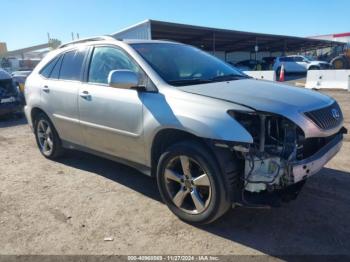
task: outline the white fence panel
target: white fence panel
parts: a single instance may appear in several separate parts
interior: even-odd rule
[[[254,77],[252,78],[263,80],[276,81],[276,75],[275,71],[271,70],[272,71],[245,71],[243,72],[249,76]]]
[[[350,70],[311,70],[307,72],[307,75],[305,87],[311,89],[319,89],[323,88],[332,89],[338,89],[349,90],[350,80]]]

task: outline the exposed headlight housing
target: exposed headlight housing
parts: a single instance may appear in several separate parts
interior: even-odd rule
[[[239,111],[230,110],[229,112],[228,110],[228,114],[241,124],[248,132],[252,135],[253,139],[259,134],[260,121],[260,117],[258,113],[257,112],[253,112]]]
[[[272,154],[279,154],[283,146],[284,148],[286,144],[291,145],[296,144],[297,134],[298,127],[293,123],[289,120],[281,116],[269,113],[263,112],[252,112],[232,111],[228,111],[229,115],[233,117],[237,121],[252,135],[254,143],[254,150],[262,152],[268,152]],[[290,154],[290,149],[284,151],[286,154]]]

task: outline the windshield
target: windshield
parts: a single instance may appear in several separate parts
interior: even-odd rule
[[[173,43],[138,43],[131,45],[169,85],[180,86],[199,84],[214,82],[234,80],[245,78],[248,77],[232,66],[209,54],[201,50],[191,46]]]
[[[316,61],[315,58],[314,58],[310,56],[305,56],[305,59],[309,61]]]

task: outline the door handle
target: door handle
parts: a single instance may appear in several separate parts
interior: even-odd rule
[[[83,91],[80,93],[80,97],[87,100],[91,100],[91,96],[88,91]]]
[[[50,91],[49,87],[46,85],[45,85],[42,90],[47,93],[51,92]]]

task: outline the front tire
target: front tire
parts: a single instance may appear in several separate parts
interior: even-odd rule
[[[199,143],[194,141],[186,141],[174,145],[168,148],[161,156],[158,163],[157,174],[157,181],[159,190],[162,198],[172,212],[181,219],[187,222],[195,224],[207,224],[212,222],[224,214],[231,206],[231,202],[228,196],[220,170],[216,160],[208,149]]]
[[[41,113],[37,115],[34,121],[34,130],[37,144],[40,151],[43,156],[49,159],[55,159],[63,155],[63,149],[61,145],[61,141],[59,137],[55,128],[49,118],[45,114]]]

